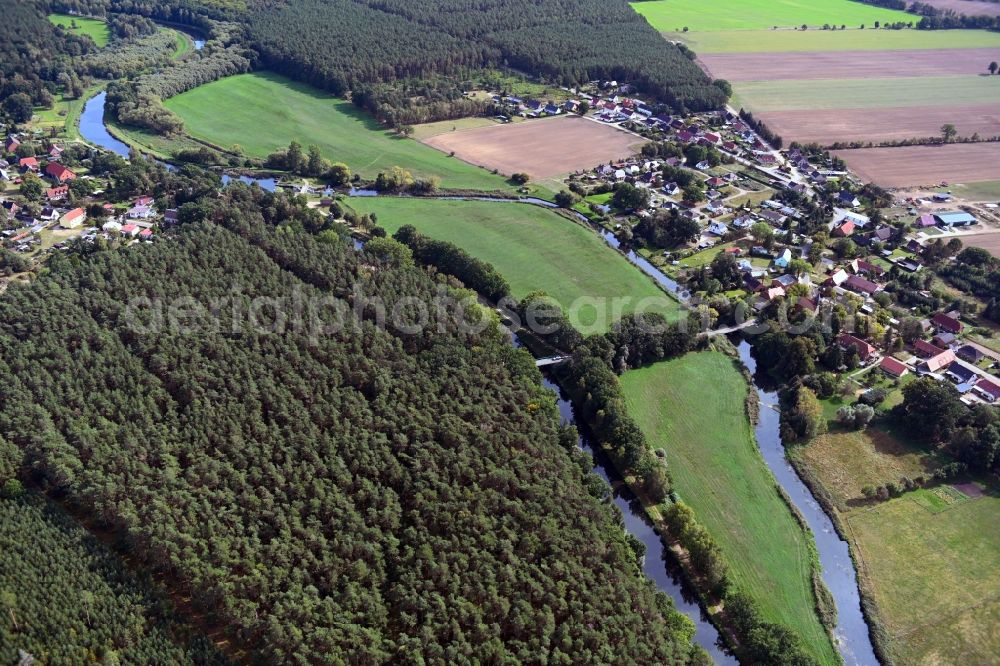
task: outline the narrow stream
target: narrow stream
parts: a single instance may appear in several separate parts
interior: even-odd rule
[[[127,159],[130,154],[129,146],[113,137],[108,131],[104,123],[104,112],[106,92],[102,91],[96,95],[90,98],[85,104],[79,120],[79,130],[82,137],[88,142],[106,149]]]
[[[626,486],[622,485],[613,494],[613,501],[623,514],[625,530],[640,540],[646,546],[646,553],[642,565],[643,572],[662,591],[668,594],[673,600],[675,607],[694,622],[696,629],[694,641],[708,652],[716,663],[722,665],[734,665],[739,663],[734,656],[725,651],[718,632],[702,611],[694,595],[687,589],[672,560],[665,558],[663,543],[644,514],[641,507]],[[596,453],[587,438],[581,433],[578,443],[583,450],[594,456],[595,464],[593,471],[610,484],[615,473],[613,468]],[[558,399],[557,404],[564,423],[576,423],[572,404],[556,384],[545,378],[542,384],[556,392]]]
[[[822,578],[834,597],[837,609],[837,625],[834,632],[838,649],[847,666],[876,666],[879,662],[874,652],[867,623],[862,613],[856,572],[846,542],[840,538],[828,516],[786,458],[784,446],[781,441],[777,394],[766,391],[755,385],[760,401],[760,416],[756,429],[756,437],[760,451],[778,482],[804,517],[813,534],[822,567]],[[740,359],[753,376],[756,370],[756,360],[751,356],[749,343],[741,341],[738,348]]]

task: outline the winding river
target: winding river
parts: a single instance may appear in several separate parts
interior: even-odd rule
[[[831,520],[787,460],[780,436],[780,419],[777,394],[755,386],[759,397],[760,411],[756,432],[757,443],[765,461],[780,485],[803,516],[813,534],[822,567],[822,578],[834,597],[837,609],[837,625],[834,631],[837,647],[847,666],[874,666],[878,664],[870,638],[868,625],[862,613],[857,577],[847,544],[837,533]],[[756,370],[756,360],[751,356],[749,343],[741,341],[738,348],[740,359],[753,376]]]
[[[762,407],[755,435],[762,455],[778,482],[804,517],[813,534],[822,567],[822,576],[836,603],[839,618],[834,633],[839,651],[848,666],[876,666],[878,662],[871,643],[867,624],[862,613],[856,573],[846,542],[839,537],[831,521],[786,459],[780,437],[776,395],[756,386]],[[678,576],[666,569],[662,542],[638,506],[634,507],[627,489],[623,488],[615,493],[614,501],[624,515],[626,529],[645,544],[647,552],[643,565],[644,572],[658,587],[672,597],[677,608],[690,617],[696,624],[696,640],[721,664],[736,664],[736,660],[721,648],[717,630],[704,616],[693,596],[685,592]],[[80,134],[89,142],[128,158],[129,147],[111,136],[103,122],[105,93],[101,92],[86,102],[80,120]],[[682,301],[687,300],[687,292],[676,282],[632,250],[622,250],[620,242],[610,231],[590,225],[612,247],[620,251],[633,264]],[[471,197],[477,199],[553,207],[553,203],[538,199],[507,199],[487,197]],[[740,359],[753,375],[757,364],[750,354],[750,345],[743,341],[739,346]],[[572,405],[560,394],[558,407],[565,420],[574,422]],[[243,176],[237,178],[244,182],[256,182],[267,190],[276,187],[274,179],[256,179]],[[611,480],[606,467],[599,463],[594,470],[606,480]],[[372,192],[353,189],[352,196],[372,196]],[[584,437],[579,444],[587,451],[594,452]],[[558,388],[547,380],[545,385],[559,393]],[[590,224],[582,214],[573,211],[581,221]],[[224,185],[234,179],[223,174]],[[440,197],[451,199],[464,197]]]

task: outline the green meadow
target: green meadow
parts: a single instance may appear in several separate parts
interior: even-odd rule
[[[375,177],[378,172],[397,166],[407,169],[416,177],[440,177],[442,187],[465,189],[497,190],[510,188],[504,179],[481,168],[470,165],[411,139],[401,137],[383,128],[369,115],[346,101],[274,74],[265,72],[232,76],[207,84],[166,100],[165,105],[184,120],[186,132],[198,139],[229,149],[238,144],[247,155],[262,158],[296,140],[304,146],[317,145],[326,159],[347,164],[355,171],[366,177]]]
[[[875,601],[888,634],[888,649],[898,664],[993,664],[1000,650],[1000,589],[1000,532],[997,528],[997,518],[1000,514],[1000,489],[994,484],[981,486],[986,493],[979,497],[970,497],[948,485],[914,491],[892,500],[849,512],[845,520],[859,558],[862,584]]]
[[[95,42],[98,47],[103,47],[107,45],[111,38],[111,34],[106,22],[102,20],[62,14],[51,14],[47,17],[53,24],[61,26],[67,30],[76,34],[89,36]],[[75,21],[76,27],[71,27]]]
[[[849,51],[854,50],[877,51],[922,49],[947,49],[1000,47],[1000,34],[983,30],[943,30],[929,31],[921,30],[849,29],[841,31],[807,30],[725,30],[691,33],[672,32],[672,28],[663,34],[667,39],[683,41],[698,53],[829,51]]]
[[[710,0],[648,0],[631,3],[632,7],[647,19],[655,29],[665,32],[687,28],[692,31],[769,29],[775,27],[821,26],[825,24],[857,26],[862,24],[873,25],[877,20],[883,23],[916,22],[920,17],[900,11],[876,7],[849,0]]]
[[[798,634],[821,664],[839,664],[839,658],[815,611],[812,573],[816,556],[811,536],[803,530],[776,489],[776,481],[758,451],[746,410],[748,386],[732,359],[718,352],[700,352],[626,372],[621,379],[628,407],[654,448],[664,449],[678,495],[694,510],[697,520],[709,530],[724,552],[735,584],[758,600],[766,619],[784,624]]]
[[[631,301],[622,312],[633,312],[642,299],[651,299],[647,311],[658,312],[672,318],[677,314],[680,305],[592,231],[547,209],[528,204],[476,201],[453,201],[411,198],[359,197],[349,199],[350,206],[360,213],[376,213],[379,225],[391,233],[410,223],[427,237],[451,242],[478,258],[493,264],[510,283],[513,296],[519,299],[536,290],[543,290],[558,301],[566,311],[572,311],[574,303],[579,303],[579,319],[585,333],[606,331],[612,319],[610,307],[601,318],[594,307],[582,304],[579,299],[609,300],[616,297],[629,297]]]
[[[810,80],[805,79],[740,82],[736,87],[733,104],[758,111],[783,110],[814,110],[846,108],[871,108],[1000,103],[1000,77],[973,76],[866,78]]]

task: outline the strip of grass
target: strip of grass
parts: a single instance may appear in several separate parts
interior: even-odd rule
[[[421,140],[454,131],[459,131],[467,129],[473,129],[492,126],[498,123],[491,118],[479,117],[470,117],[451,120],[446,120],[421,124],[414,126],[414,130],[412,136],[414,139]],[[524,120],[519,118],[516,120]]]
[[[677,359],[626,372],[621,381],[630,412],[653,446],[665,450],[677,493],[694,509],[697,518],[709,531],[725,553],[735,584],[756,599],[767,619],[784,624],[801,636],[810,652],[822,663],[835,664],[840,661],[815,611],[812,575],[815,558],[811,537],[802,529],[776,489],[775,481],[757,449],[745,407],[748,385],[729,357],[717,352],[691,353]]]
[[[952,185],[952,190],[955,195],[964,199],[975,201],[980,201],[995,202],[1000,201],[1000,181],[983,181]]]
[[[1000,77],[968,76],[948,76],[944,77],[912,77],[857,79],[801,80],[767,80],[738,83],[735,87],[734,105],[751,108],[755,111],[840,109],[897,107],[1000,103]]]
[[[885,23],[918,21],[919,17],[900,11],[876,7],[848,0],[734,0],[660,0],[630,3],[656,30],[667,31],[688,28],[692,31],[749,30],[768,29],[774,27],[822,26],[826,24],[858,26],[862,24],[873,25],[876,20]]]
[[[949,487],[931,490],[923,489],[872,507],[856,510],[848,514],[849,533],[860,556],[862,585],[874,599],[889,636],[889,649],[898,664],[961,663],[992,664],[1000,650],[1000,589],[1000,532],[997,528],[997,517],[1000,513],[1000,488],[990,485],[982,497],[955,501]]]
[[[591,231],[546,209],[532,205],[500,202],[431,200],[425,199],[372,197],[350,199],[349,204],[359,212],[377,214],[379,224],[392,233],[405,224],[411,224],[428,237],[451,242],[477,257],[494,265],[509,282],[514,296],[519,299],[535,290],[544,290],[571,313],[578,303],[581,324],[593,324],[593,328],[579,327],[586,333],[606,331],[611,321],[610,303],[606,316],[598,317],[593,307],[585,307],[579,299],[593,299],[598,302],[626,296],[631,300],[622,312],[633,312],[643,299],[651,299],[647,311],[660,312],[671,318],[676,316],[680,305]]]
[[[103,47],[107,45],[110,40],[111,36],[110,30],[106,22],[100,19],[88,18],[63,14],[51,14],[47,17],[53,24],[61,26],[65,29],[76,34],[90,37],[98,47]],[[76,28],[72,27],[75,22]]]
[[[238,143],[249,156],[264,157],[296,140],[305,147],[316,144],[327,159],[348,164],[354,171],[373,178],[378,172],[399,166],[409,170],[417,177],[439,177],[443,187],[488,190],[510,189],[503,178],[453,158],[413,140],[397,136],[381,128],[374,119],[348,102],[272,73],[253,73],[233,76],[204,85],[167,100],[165,106],[183,118],[187,132],[195,137],[229,149]]]
[[[849,29],[844,31],[802,30],[735,30],[691,33],[664,32],[666,39],[683,41],[698,53],[824,51],[870,50],[875,51],[897,50],[1000,47],[1000,34],[983,30],[901,30]]]
[[[193,50],[194,44],[192,38],[188,35],[178,30],[175,30],[171,28],[161,28],[169,31],[173,33],[176,41],[175,49],[171,57],[175,60],[179,60]]]

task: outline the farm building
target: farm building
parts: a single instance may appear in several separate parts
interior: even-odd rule
[[[942,226],[968,226],[977,223],[977,219],[969,213],[961,211],[935,213],[934,216]]]

